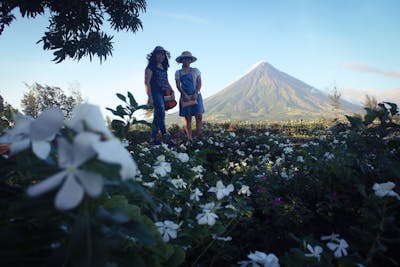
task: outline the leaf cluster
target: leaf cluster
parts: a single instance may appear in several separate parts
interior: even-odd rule
[[[34,18],[39,15],[43,15],[48,12],[50,14],[49,25],[44,35],[37,43],[43,43],[43,49],[53,51],[54,57],[53,61],[57,63],[64,61],[68,57],[79,61],[82,57],[89,56],[90,60],[96,55],[101,61],[112,55],[113,46],[111,41],[113,37],[102,30],[103,23],[107,20],[115,31],[126,30],[134,33],[142,28],[142,23],[139,17],[140,13],[146,11],[146,4],[145,0],[131,0],[127,1],[123,0],[103,0],[99,1],[83,0],[64,1],[52,0],[14,0],[10,1],[2,1],[0,8],[0,35],[6,26],[10,25],[15,18],[12,11],[18,7],[22,17]]]

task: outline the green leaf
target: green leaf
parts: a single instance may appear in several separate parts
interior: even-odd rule
[[[135,99],[131,93],[129,92],[128,91],[129,104],[133,107],[136,109],[134,110],[138,109],[138,105]]]
[[[125,116],[123,115],[127,115],[127,114],[125,110],[122,106],[123,105],[118,105],[117,108],[117,113],[118,113],[117,115],[121,117]]]
[[[116,94],[118,98],[125,102],[126,102],[126,97],[123,95],[119,93]]]
[[[112,112],[114,116],[115,115],[118,116],[118,112],[117,111],[107,107],[106,109]]]
[[[179,266],[183,263],[185,258],[185,254],[184,250],[179,247],[175,246],[174,248],[174,252],[169,258],[164,265],[173,267],[175,266]]]
[[[125,127],[125,122],[120,120],[114,119],[111,123],[112,128],[115,129],[119,129]]]

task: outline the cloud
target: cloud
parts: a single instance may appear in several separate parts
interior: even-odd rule
[[[388,77],[396,78],[400,78],[400,71],[387,71],[374,67],[364,64],[346,64],[345,66],[346,68],[351,70],[360,72],[365,73],[373,73],[381,75]]]
[[[400,106],[400,88],[395,88],[382,90],[373,88],[367,89],[345,88],[344,88],[339,92],[341,93],[343,98],[350,101],[354,103],[361,104],[365,101],[365,98],[367,94],[376,98],[378,102],[384,102],[382,101],[395,103]]]
[[[201,25],[207,25],[209,24],[208,21],[202,18],[194,16],[187,14],[168,13],[161,12],[154,12],[161,16],[169,18],[178,20],[189,23]]]

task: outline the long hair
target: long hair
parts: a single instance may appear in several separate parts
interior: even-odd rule
[[[152,69],[156,67],[157,64],[156,59],[156,54],[161,51],[164,53],[165,57],[164,61],[161,63],[164,69],[165,70],[167,71],[169,67],[169,63],[170,53],[159,46],[157,46],[151,53],[147,55],[148,64],[147,67],[148,68]]]

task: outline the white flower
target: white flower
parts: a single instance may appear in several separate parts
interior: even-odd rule
[[[383,183],[377,184],[379,183],[375,183],[372,188],[375,192],[375,195],[382,198],[382,197],[387,196],[391,196],[395,197],[400,200],[398,193],[394,192],[393,189],[395,186],[395,184],[393,182],[389,181],[390,182]]]
[[[180,213],[181,215],[182,209],[181,207],[180,207],[175,207],[174,209],[175,213],[179,215]]]
[[[224,197],[229,195],[234,189],[233,185],[231,184],[229,184],[226,188],[223,184],[221,180],[219,180],[216,185],[216,187],[212,187],[207,191],[210,192],[215,192],[218,200],[222,199]]]
[[[186,188],[187,184],[183,179],[179,178],[180,179],[171,179],[171,183],[173,184],[175,188],[179,189],[180,188]]]
[[[58,154],[58,165],[63,170],[36,184],[29,187],[26,193],[30,196],[37,196],[53,189],[62,183],[61,188],[56,195],[55,202],[56,209],[65,210],[75,208],[82,200],[85,192],[91,197],[95,197],[101,194],[103,186],[103,179],[100,175],[79,169],[80,166],[88,160],[94,157],[96,153],[89,144],[92,143],[91,139],[94,135],[82,133],[75,137],[73,144],[68,143],[65,139],[61,138],[57,140],[58,144],[57,150]]]
[[[310,253],[305,254],[306,257],[314,257],[318,259],[319,262],[320,260],[321,255],[320,255],[323,251],[322,247],[318,246],[318,245],[313,247],[309,244],[307,244],[307,248]]]
[[[347,254],[348,243],[343,239],[340,239],[339,242],[329,242],[328,241],[327,246],[330,250],[334,251],[334,256],[337,258],[341,258],[342,256],[346,256]]]
[[[199,225],[209,224],[207,225],[212,226],[216,223],[216,219],[218,219],[218,215],[217,215],[209,210],[205,209],[203,209],[203,213],[198,214],[196,217],[197,220]]]
[[[241,194],[249,196],[251,195],[251,192],[249,186],[246,185],[242,185],[241,189],[238,191],[238,194],[241,195]]]
[[[332,153],[328,152],[325,152],[323,156],[325,159],[329,160],[335,158],[335,157]]]
[[[16,118],[16,123],[13,129],[5,130],[5,134],[1,139],[0,143],[10,143],[10,149],[11,155],[13,155],[28,148],[32,144],[32,150],[36,156],[42,159],[47,159],[51,149],[50,143],[59,131],[63,123],[63,119],[64,119],[62,111],[58,108],[50,108],[43,112],[38,118],[34,119],[31,117],[18,114]]]
[[[171,173],[171,164],[167,162],[165,162],[165,156],[163,155],[161,155],[157,157],[157,159],[156,164],[153,166],[154,170],[154,174],[162,177],[166,176],[170,171]]]
[[[297,162],[304,162],[304,158],[302,156],[298,156],[297,158]]]
[[[285,154],[291,154],[293,152],[293,148],[291,147],[285,147],[283,150]]]
[[[204,169],[202,165],[197,165],[199,166],[192,167],[192,171],[199,173],[205,172],[204,171]]]
[[[190,200],[200,201],[199,200],[199,199],[203,194],[197,187],[192,194],[190,196]]]
[[[133,159],[131,155],[123,146],[119,140],[115,138],[101,142],[100,141],[93,143],[93,149],[97,152],[99,160],[109,163],[119,164],[121,166],[120,173],[122,180],[126,180],[134,177],[138,172],[137,164]]]
[[[248,258],[252,261],[249,262],[241,262],[246,264],[245,267],[247,264],[248,263],[252,263],[252,266],[256,266],[273,267],[280,267],[279,263],[279,259],[272,253],[271,253],[267,255],[266,253],[258,251],[256,251],[253,253],[248,254]]]
[[[179,153],[175,151],[171,152],[174,154],[177,159],[178,159],[183,163],[185,163],[189,161],[189,157],[187,153]]]
[[[280,175],[282,178],[287,179],[289,178],[288,174],[284,171],[282,171]]]
[[[155,224],[157,227],[159,232],[162,236],[164,242],[168,242],[170,239],[170,238],[174,239],[177,238],[177,230],[179,227],[179,225],[174,223],[174,222],[167,220],[163,221],[165,222],[156,222]]]
[[[68,127],[73,129],[78,132],[82,132],[86,130],[89,130],[96,133],[101,134],[108,138],[113,138],[113,136],[106,124],[99,107],[95,105],[85,103],[75,106],[72,112],[72,116],[70,121],[66,123]]]
[[[155,182],[154,181],[152,182],[143,182],[142,185],[148,187],[149,188],[153,188],[155,186]]]
[[[321,236],[321,238],[319,239],[323,240],[327,240],[332,241],[339,242],[340,238],[339,240],[340,235],[338,234],[333,233],[330,235]]]
[[[220,237],[215,234],[212,234],[212,238],[218,240],[227,242],[232,240],[232,237],[230,236],[224,237]]]

